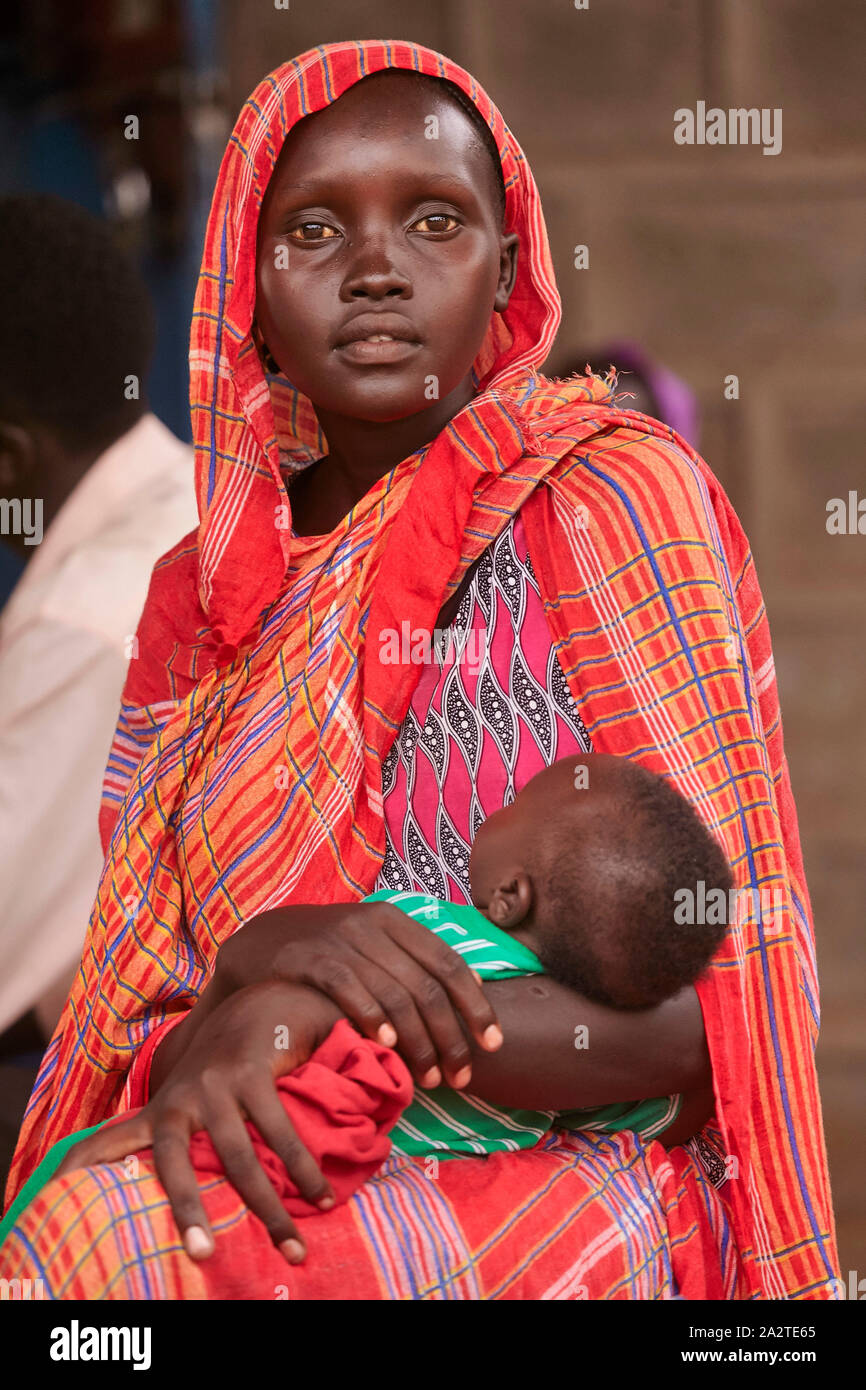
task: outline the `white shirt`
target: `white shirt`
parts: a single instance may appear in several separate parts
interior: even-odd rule
[[[197,524],[192,451],[149,413],[96,460],[64,503],[29,562],[0,617],[0,1032],[57,985],[66,991],[80,956],[103,862],[97,826],[102,779],[117,720],[130,651],[155,561]]]

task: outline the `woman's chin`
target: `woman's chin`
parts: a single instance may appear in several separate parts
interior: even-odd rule
[[[425,399],[423,391],[413,388],[409,390],[404,389],[392,392],[344,392],[338,405],[330,399],[326,406],[313,401],[314,408],[319,409],[355,420],[382,425],[424,414],[435,402]]]

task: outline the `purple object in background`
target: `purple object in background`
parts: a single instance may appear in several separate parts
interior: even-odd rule
[[[668,369],[653,361],[636,342],[620,341],[591,352],[585,357],[575,358],[579,363],[575,370],[583,371],[586,359],[593,364],[597,372],[606,370],[612,364],[619,373],[616,396],[631,390],[629,372],[638,379],[634,386],[642,386],[651,399],[646,408],[639,400],[633,402],[627,399],[621,402],[623,408],[641,410],[668,424],[697,450],[699,442],[699,410],[696,395],[683,380]]]

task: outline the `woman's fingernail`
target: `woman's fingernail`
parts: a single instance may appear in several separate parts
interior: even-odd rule
[[[183,1243],[189,1257],[193,1259],[200,1259],[208,1257],[213,1251],[213,1241],[201,1226],[190,1226],[183,1232]]]
[[[388,1023],[384,1023],[378,1030],[377,1037],[382,1045],[392,1047],[396,1044],[397,1038],[396,1030]]]
[[[476,970],[472,969],[471,973],[476,982],[480,985],[482,983],[480,974]]]
[[[496,1024],[488,1026],[482,1036],[482,1043],[486,1050],[494,1050],[503,1044],[503,1035],[501,1029]]]
[[[295,1264],[301,1262],[304,1258],[305,1254],[305,1250],[302,1244],[296,1239],[288,1239],[281,1243],[279,1248],[289,1263]]]
[[[335,1204],[335,1198],[329,1194],[319,1199],[317,1205],[322,1210],[330,1210]]]
[[[421,1077],[421,1085],[426,1088],[434,1088],[441,1085],[442,1078],[440,1069],[434,1066],[426,1073]]]
[[[460,1089],[466,1086],[471,1079],[471,1066],[466,1066],[458,1072],[455,1076],[453,1085],[455,1089]]]

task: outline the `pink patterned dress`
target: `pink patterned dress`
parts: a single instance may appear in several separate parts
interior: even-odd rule
[[[374,888],[424,892],[455,902],[470,903],[468,853],[478,827],[489,814],[509,803],[532,777],[561,757],[591,751],[592,746],[553,647],[519,512],[482,556],[449,630],[453,640],[447,652],[433,644],[404,720],[382,768],[387,851]]]

